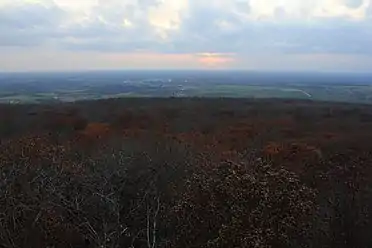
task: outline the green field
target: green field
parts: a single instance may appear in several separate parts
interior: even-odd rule
[[[299,84],[275,85],[228,84],[202,84],[180,85],[174,85],[170,84],[157,88],[149,84],[139,84],[135,88],[131,87],[126,88],[121,87],[116,90],[107,90],[104,85],[100,89],[89,88],[69,90],[56,88],[54,91],[34,92],[11,92],[7,91],[0,93],[0,103],[32,103],[55,102],[70,102],[84,100],[136,97],[215,97],[244,98],[274,98],[297,99],[306,99],[311,100],[359,103],[372,103],[372,86],[368,85],[354,86],[356,85],[328,85],[324,86],[320,85]],[[109,85],[106,87],[113,87]]]

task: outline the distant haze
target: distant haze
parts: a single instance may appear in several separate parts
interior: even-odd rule
[[[372,0],[130,0],[0,0],[0,71],[48,71],[146,69],[229,69],[272,71],[332,71],[367,72],[372,70]]]

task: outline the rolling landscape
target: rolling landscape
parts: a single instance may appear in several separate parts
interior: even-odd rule
[[[0,248],[372,248],[372,0],[47,0],[0,0]]]
[[[369,101],[369,76],[354,77],[315,75],[308,77],[294,75],[196,72],[135,72],[107,73],[98,72],[91,74],[1,74],[0,133],[0,247],[148,247],[188,248],[193,247],[371,247],[372,213],[372,142],[372,106]]]
[[[114,71],[110,72],[104,71],[99,72],[51,73],[6,73],[0,74],[0,102],[9,103],[72,102],[82,100],[130,97],[201,97],[256,98],[268,98],[297,99],[359,103],[372,103],[371,95],[372,91],[372,74],[340,73],[308,73],[260,72],[228,71]]]

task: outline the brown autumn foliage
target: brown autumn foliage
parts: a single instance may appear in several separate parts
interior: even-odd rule
[[[87,138],[102,138],[107,135],[109,134],[110,130],[111,129],[109,124],[105,123],[88,123],[84,129],[79,133],[81,134]]]
[[[352,247],[371,247],[372,213],[372,166],[372,130],[372,106],[271,100],[217,99],[186,99],[116,99],[47,106],[13,106],[1,105],[0,146],[0,247],[175,247]]]

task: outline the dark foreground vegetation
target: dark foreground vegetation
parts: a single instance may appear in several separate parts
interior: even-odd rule
[[[372,107],[367,105],[336,104],[317,102],[273,100],[206,99],[186,99],[143,99],[105,100],[53,105],[0,105],[0,247],[145,247],[149,248],[162,247],[182,248],[203,247],[315,247],[372,247],[372,153]]]

